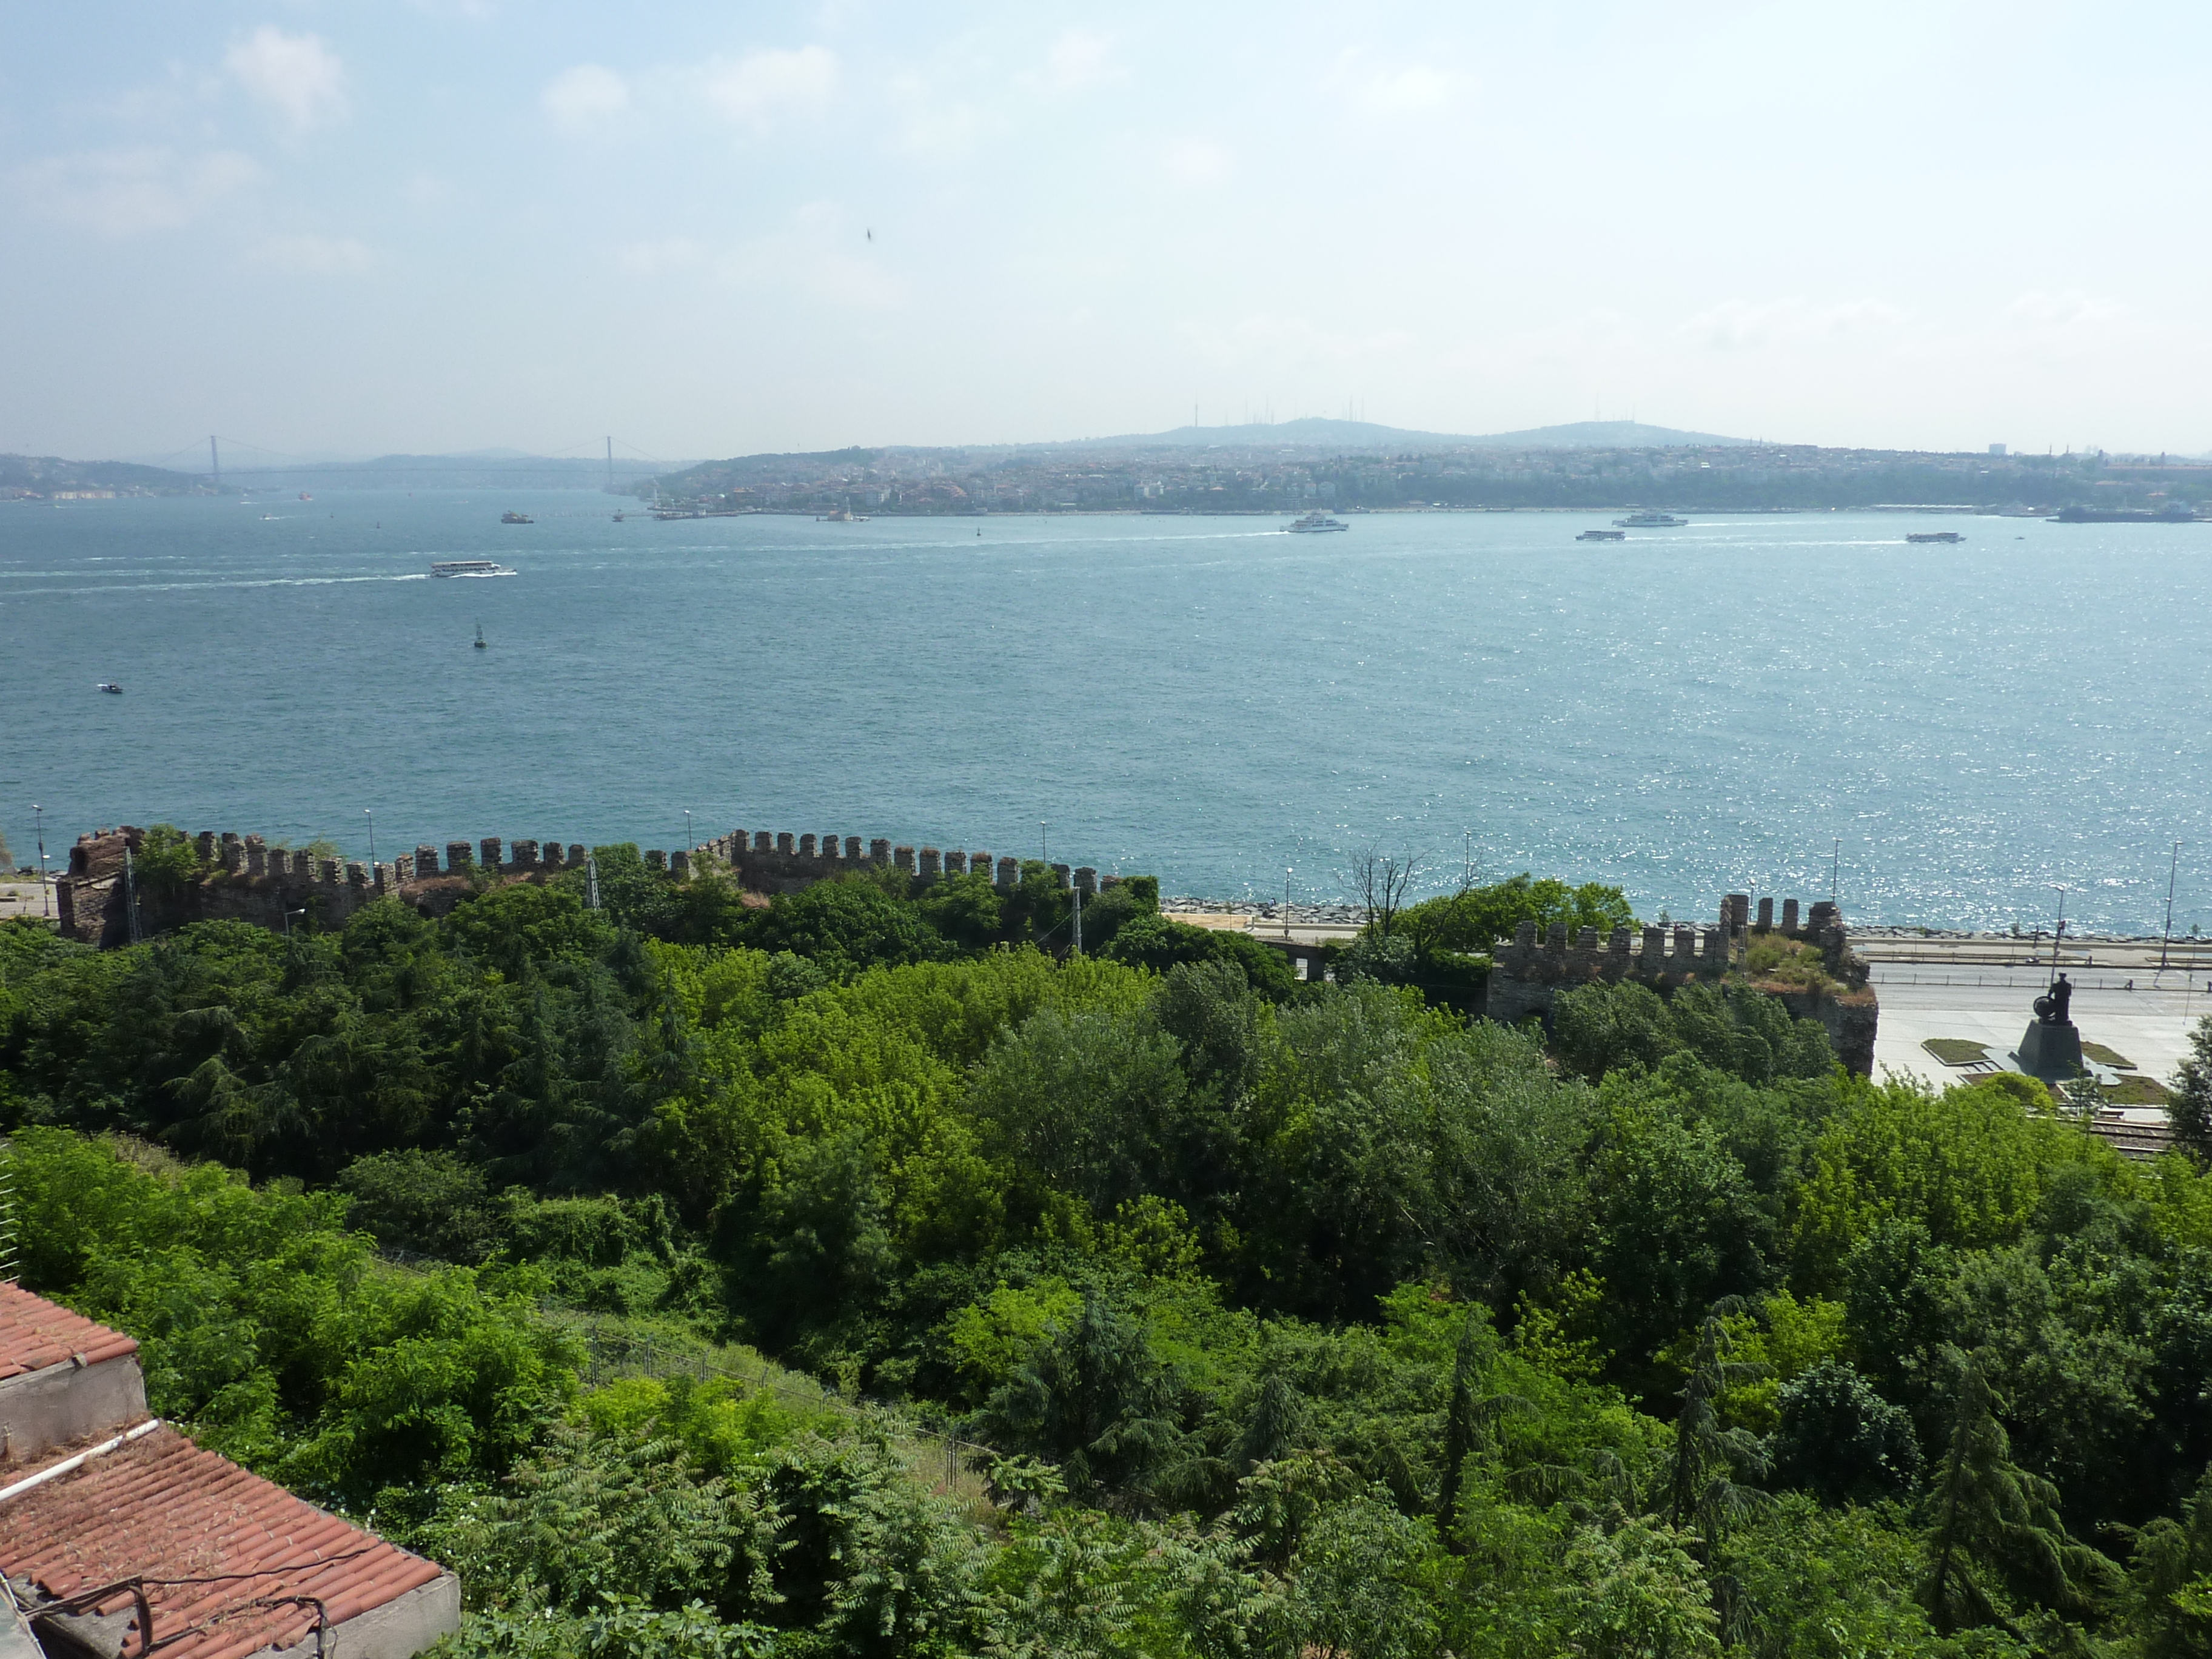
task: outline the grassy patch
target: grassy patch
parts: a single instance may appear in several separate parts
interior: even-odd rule
[[[2106,1045],[2084,1041],[2081,1046],[2085,1057],[2100,1064],[2121,1071],[2131,1071],[2135,1063]]]
[[[2163,1105],[2170,1099],[2169,1091],[2154,1079],[2138,1074],[2126,1074],[2119,1078],[2116,1083],[2104,1086],[2101,1091],[2106,1103],[2118,1105]]]
[[[1753,981],[1791,988],[1819,992],[1841,988],[1827,972],[1821,953],[1810,945],[1773,933],[1753,937],[1747,949],[1746,974]]]
[[[1946,1066],[1960,1066],[1986,1060],[1988,1057],[1988,1045],[1985,1042],[1945,1037],[1925,1039],[1921,1046]]]

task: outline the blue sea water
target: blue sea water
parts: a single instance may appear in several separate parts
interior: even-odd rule
[[[81,830],[131,821],[337,841],[354,857],[379,854],[481,836],[680,846],[734,828],[828,832],[1033,856],[1161,876],[1167,891],[1259,898],[1340,901],[1360,850],[1412,851],[1430,887],[1523,870],[1620,884],[1645,916],[1707,917],[1723,890],[1822,897],[1836,854],[1844,909],[1856,921],[1943,926],[2045,925],[2065,884],[2069,925],[2159,930],[2173,842],[2182,841],[2176,927],[2212,923],[2206,719],[2212,668],[2198,634],[2212,603],[2212,526],[2072,526],[1983,518],[1940,520],[1968,538],[1958,546],[1907,545],[1899,514],[1716,517],[1607,544],[1572,539],[1609,515],[1433,514],[1357,516],[1346,535],[1290,537],[1273,520],[1079,516],[829,524],[783,516],[659,524],[597,495],[363,492],[299,500],[158,500],[0,506],[0,681],[6,693],[0,832],[28,860],[37,801],[55,854]],[[432,559],[499,557],[515,580],[430,580]]]

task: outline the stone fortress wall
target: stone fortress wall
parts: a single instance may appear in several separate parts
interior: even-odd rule
[[[1852,1071],[1870,1075],[1879,1002],[1867,979],[1867,966],[1852,952],[1840,908],[1833,902],[1818,901],[1802,913],[1799,900],[1784,900],[1778,921],[1772,897],[1759,899],[1754,920],[1748,895],[1730,893],[1723,898],[1715,926],[1644,927],[1639,938],[1628,927],[1615,928],[1602,939],[1595,928],[1583,928],[1571,939],[1563,922],[1540,939],[1534,921],[1522,921],[1513,941],[1497,944],[1484,1009],[1489,1018],[1509,1023],[1534,1015],[1548,1019],[1559,990],[1595,983],[1638,982],[1665,994],[1692,982],[1716,986],[1738,968],[1741,955],[1755,939],[1772,934],[1812,945],[1841,989],[1831,992],[1759,986],[1787,1004],[1796,1017],[1818,1019],[1827,1030],[1838,1058]]]
[[[771,894],[795,890],[844,872],[870,866],[890,865],[927,884],[951,875],[973,874],[990,876],[998,888],[1009,890],[1019,884],[1024,860],[1010,854],[994,859],[989,851],[894,844],[888,839],[819,834],[735,830],[700,845],[699,853],[729,869],[745,890]],[[1119,877],[1099,878],[1095,867],[1049,864],[1054,885],[1092,894],[1119,884]]]
[[[336,927],[372,899],[393,896],[428,914],[441,915],[483,880],[536,880],[584,867],[591,850],[582,843],[492,837],[426,845],[373,866],[270,847],[264,836],[203,831],[192,839],[207,876],[183,893],[138,893],[138,921],[143,935],[203,920],[240,920],[278,931],[304,914],[319,927]],[[990,874],[1000,889],[1019,884],[1022,860],[981,852],[942,851],[874,839],[734,830],[690,851],[647,850],[645,863],[684,881],[699,866],[724,866],[746,890],[769,894],[793,891],[848,870],[889,864],[926,883],[963,872]],[[60,932],[66,937],[111,948],[129,942],[131,935],[125,878],[126,855],[143,848],[144,830],[126,826],[81,836],[70,849],[68,871],[55,881]],[[1118,877],[1099,878],[1092,866],[1048,866],[1055,885],[1091,894],[1118,884]]]
[[[1533,921],[1495,947],[1483,1012],[1502,1022],[1549,1016],[1559,989],[1632,980],[1665,993],[1689,983],[1719,984],[1752,939],[1771,933],[1813,945],[1841,989],[1827,993],[1762,986],[1799,1017],[1820,1019],[1847,1067],[1870,1074],[1879,1007],[1863,962],[1851,951],[1839,907],[1817,902],[1801,915],[1798,901],[1759,900],[1754,921],[1747,895],[1724,896],[1716,926],[1613,929],[1607,939],[1588,927],[1571,939],[1563,923],[1540,939]],[[493,837],[427,845],[374,866],[272,848],[260,836],[201,831],[193,840],[207,876],[181,894],[139,894],[139,928],[145,936],[197,920],[239,920],[278,931],[303,915],[321,928],[337,927],[366,902],[392,896],[431,915],[445,914],[483,881],[533,881],[583,867],[590,852],[583,843]],[[690,851],[643,853],[647,866],[687,880],[696,867],[726,869],[745,890],[771,895],[797,890],[848,871],[889,865],[924,884],[961,874],[988,874],[1002,890],[1019,884],[1024,861],[1012,855],[894,843],[883,838],[733,830]],[[125,878],[125,854],[143,846],[144,831],[130,826],[80,836],[55,887],[62,935],[110,948],[131,938]],[[1091,895],[1120,883],[1088,866],[1048,866],[1054,885]],[[1318,974],[1325,946],[1285,944],[1310,975]]]

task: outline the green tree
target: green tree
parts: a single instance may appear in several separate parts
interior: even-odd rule
[[[1737,1480],[1737,1476],[1764,1477],[1769,1460],[1758,1438],[1746,1431],[1723,1425],[1720,1407],[1724,1395],[1765,1376],[1765,1367],[1735,1358],[1727,1316],[1742,1311],[1739,1303],[1724,1299],[1700,1322],[1676,1420],[1674,1443],[1666,1468],[1657,1514],[1677,1531],[1694,1528],[1710,1562],[1733,1526],[1763,1502],[1765,1494]]]
[[[1923,1458],[1910,1414],[1883,1400],[1863,1376],[1846,1363],[1830,1359],[1783,1386],[1780,1394],[1780,1425],[1775,1438],[1775,1473],[1778,1481],[1809,1491],[1830,1505],[1907,1498],[1917,1489]]]
[[[1939,1631],[1991,1624],[2018,1636],[2014,1608],[2020,1601],[2072,1618],[2096,1613],[2117,1586],[2118,1571],[2105,1556],[2069,1535],[2057,1513],[2059,1494],[2051,1483],[2012,1462],[2008,1437],[1996,1414],[1996,1402],[1980,1358],[1951,1351],[1956,1389],[1949,1437],[1930,1498],[1932,1518],[1925,1599]]]
[[[2176,1144],[2187,1151],[2201,1167],[2212,1164],[2212,1015],[2200,1018],[2189,1035],[2189,1053],[2179,1065],[2171,1082],[2166,1111]]]

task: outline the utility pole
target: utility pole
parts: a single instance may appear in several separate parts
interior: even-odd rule
[[[1048,847],[1047,836],[1048,823],[1041,820],[1040,824],[1041,860],[1048,864]]]
[[[127,929],[129,943],[136,945],[141,942],[141,928],[135,882],[135,867],[131,848],[126,842],[125,848],[124,871],[127,914]]]
[[[48,883],[46,872],[47,860],[43,843],[43,823],[42,807],[34,802],[33,808],[36,827],[36,836],[43,915],[50,919],[52,915],[51,888]]]
[[[1079,885],[1073,889],[1073,949],[1075,955],[1082,955],[1082,908],[1083,889]]]
[[[2178,839],[2174,844],[2172,862],[2170,866],[2169,889],[2166,909],[2160,972],[2165,971],[2168,964],[2168,952],[2171,939],[2175,887],[2178,876],[2178,856],[2181,842]]]
[[[1839,838],[1835,838],[1832,849],[1832,883],[1831,904],[1839,902]]]
[[[368,848],[370,854],[370,869],[373,878],[376,863],[373,809],[363,809],[368,823]]]
[[[690,809],[684,809],[684,813],[685,823],[684,834],[687,854],[694,846],[691,835],[692,812]]]
[[[1291,937],[1291,878],[1294,866],[1286,866],[1283,921],[1283,930],[1285,939]]]

